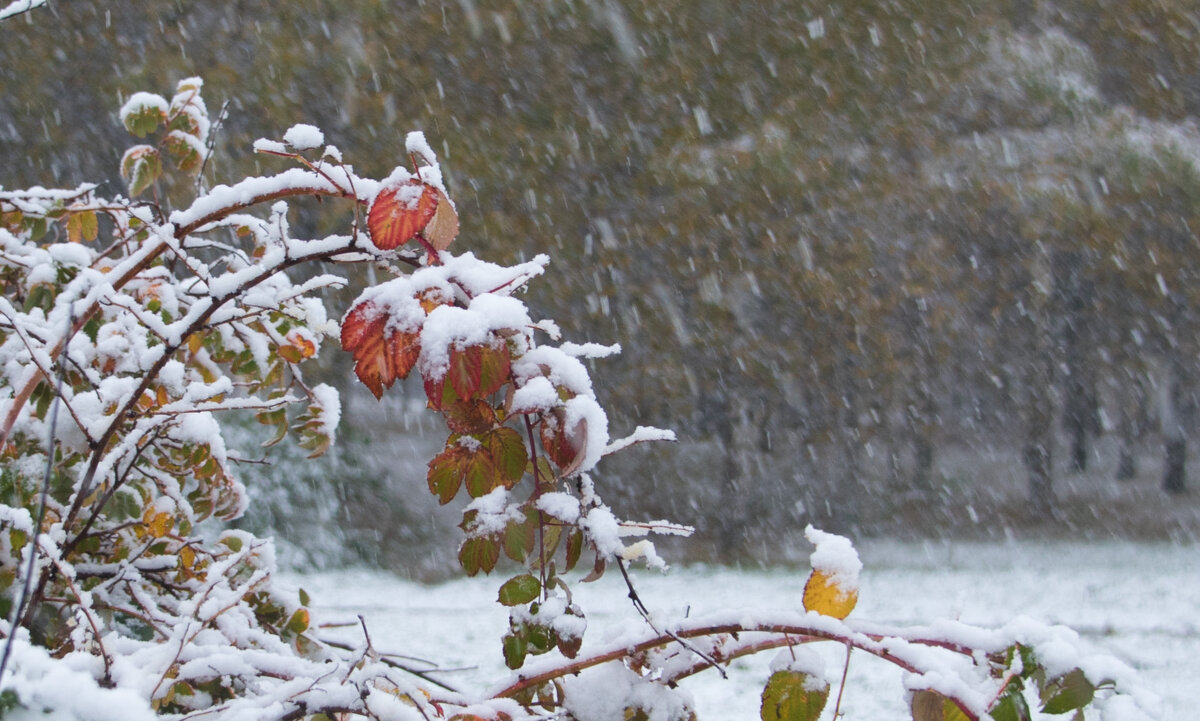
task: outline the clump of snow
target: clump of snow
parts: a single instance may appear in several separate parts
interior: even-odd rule
[[[314,403],[320,407],[320,417],[321,423],[320,434],[332,438],[340,422],[341,410],[340,396],[336,388],[323,383],[311,388]]]
[[[166,99],[160,95],[147,92],[135,92],[119,110],[118,115],[123,123],[127,122],[128,117],[145,111],[149,109],[157,110],[164,116],[168,113],[170,105]]]
[[[830,682],[825,673],[825,663],[820,654],[810,647],[803,645],[796,645],[779,652],[771,661],[769,668],[772,673],[780,671],[790,671],[804,674],[803,690],[810,693],[815,692],[819,693],[828,691],[830,687]]]
[[[308,124],[296,124],[289,128],[283,135],[283,141],[297,150],[308,150],[320,147],[326,142],[323,132],[315,126]]]
[[[464,515],[474,511],[474,518],[466,529],[468,536],[483,536],[503,532],[511,521],[520,522],[524,520],[524,516],[517,505],[510,503],[510,493],[502,486],[474,500],[465,508]]]
[[[679,689],[671,689],[643,678],[625,666],[612,662],[563,680],[564,696],[563,707],[577,721],[609,721],[627,718],[625,710],[629,708],[642,709],[651,721],[683,721],[691,716],[693,703],[690,693]]]
[[[256,140],[252,143],[252,147],[256,152],[285,154],[289,151],[285,144],[278,141],[262,138]]]
[[[569,525],[574,524],[580,514],[580,506],[579,499],[566,493],[560,492],[543,493],[537,500],[536,506],[539,510],[553,518]]]
[[[858,589],[860,573],[863,567],[862,563],[850,540],[842,536],[825,532],[808,525],[805,530],[805,537],[816,546],[810,557],[810,562],[814,571],[819,571],[828,577],[841,589],[847,592]]]

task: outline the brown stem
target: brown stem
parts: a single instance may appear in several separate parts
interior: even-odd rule
[[[800,642],[806,643],[824,640],[840,642],[850,647],[862,650],[912,673],[920,673],[920,669],[877,644],[884,637],[873,634],[845,634],[817,628],[791,624],[751,624],[731,623],[681,630],[676,635],[683,638],[696,638],[729,635],[734,636],[743,633],[778,633],[778,637],[746,645],[731,652],[726,658],[732,659]],[[590,657],[576,660],[548,671],[522,678],[496,694],[496,698],[510,698],[555,679],[577,674],[588,668],[636,655],[651,649],[666,646],[677,641],[672,635],[662,634],[636,644],[599,653]],[[710,664],[704,663],[674,674],[663,682],[675,681],[708,668]],[[979,721],[979,717],[970,711],[968,702],[950,695],[949,698],[959,704],[969,721]]]

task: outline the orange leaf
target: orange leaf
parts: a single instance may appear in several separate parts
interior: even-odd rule
[[[368,229],[372,242],[381,250],[393,250],[423,231],[434,217],[438,207],[440,191],[416,178],[410,178],[406,183],[380,191],[373,202],[368,214]]]
[[[473,396],[479,391],[482,371],[483,348],[479,346],[469,346],[461,349],[457,348],[452,349],[450,356],[450,366],[446,376],[459,398],[469,398]]]
[[[507,381],[510,374],[511,360],[507,344],[502,344],[498,347],[483,347],[481,355],[481,372],[478,392],[482,396],[490,395],[500,389]]]
[[[388,316],[380,311],[374,303],[366,301],[353,308],[347,316],[342,326],[341,335],[343,349],[352,353],[356,361],[355,372],[362,383],[368,387],[377,398],[398,379],[406,377],[416,363],[420,353],[419,332],[406,332],[388,328]]]

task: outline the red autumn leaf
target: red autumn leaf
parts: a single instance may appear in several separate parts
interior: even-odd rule
[[[508,380],[510,373],[511,360],[507,344],[502,344],[498,347],[484,347],[481,359],[481,370],[479,388],[479,395],[484,396],[490,395],[501,388]]]
[[[561,408],[556,408],[543,416],[540,429],[540,435],[543,447],[552,462],[559,467],[559,477],[571,476],[583,462],[583,452],[587,439],[587,425],[585,419],[579,419],[570,428],[566,427],[565,411]]]
[[[420,353],[419,333],[388,329],[388,316],[380,311],[374,303],[366,301],[354,307],[347,316],[342,326],[341,337],[343,349],[352,353],[356,361],[355,372],[362,383],[368,387],[377,398],[398,379],[406,377],[416,363]]]
[[[407,242],[423,231],[434,217],[438,207],[440,191],[416,178],[410,178],[407,182],[380,191],[373,202],[368,214],[368,227],[371,240],[379,250],[392,250]]]
[[[463,348],[452,348],[450,355],[450,366],[446,378],[459,398],[469,398],[475,396],[480,386],[482,370],[483,347],[474,345]]]
[[[453,384],[446,382],[446,375],[436,379],[427,375],[424,380],[424,386],[427,397],[429,409],[442,410],[454,404],[459,398],[455,393]]]

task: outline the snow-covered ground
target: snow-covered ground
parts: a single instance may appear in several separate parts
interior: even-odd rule
[[[852,617],[897,624],[917,623],[947,617],[978,624],[1000,624],[1019,614],[1076,628],[1097,650],[1111,653],[1140,671],[1145,686],[1162,697],[1163,721],[1195,718],[1200,672],[1200,547],[1124,543],[1078,544],[1023,542],[995,545],[964,543],[900,543],[876,541],[858,544],[864,564],[860,601]],[[465,690],[482,690],[507,677],[498,642],[507,625],[507,612],[494,601],[501,578],[468,578],[429,587],[371,571],[344,571],[289,579],[311,593],[315,607],[325,619],[364,617],[376,648],[434,661],[446,668],[470,667],[440,676]],[[700,613],[733,607],[798,608],[808,568],[734,569],[711,567],[678,567],[665,574],[639,570],[634,579],[640,595],[654,613]],[[727,682],[710,672],[688,680],[701,720],[757,719],[760,694],[771,652],[763,658],[736,663]],[[843,709],[846,719],[908,719],[898,673],[888,665],[860,654],[852,657]],[[631,606],[619,574],[612,572],[595,584],[575,584],[576,597],[589,616],[588,640],[595,643],[619,628],[642,622]],[[824,643],[827,668],[841,670],[845,650]]]

